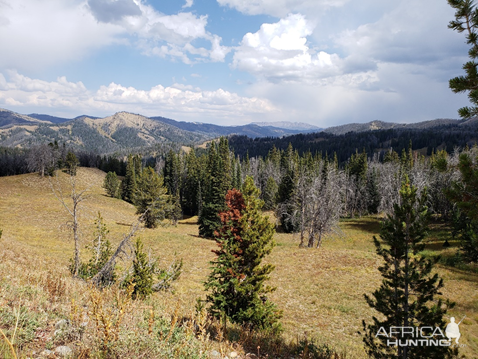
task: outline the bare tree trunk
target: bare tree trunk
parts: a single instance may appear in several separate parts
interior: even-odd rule
[[[308,248],[313,248],[314,246],[315,235],[315,231],[313,228],[309,235]]]
[[[127,256],[128,255],[125,250],[127,246],[130,246],[130,240],[138,229],[141,222],[148,211],[145,211],[141,216],[135,224],[131,228],[130,232],[126,235],[125,235],[123,239],[118,246],[115,252],[96,275],[92,278],[92,282],[98,287],[104,278],[111,278],[111,273],[114,267],[117,257],[123,254]]]
[[[323,232],[319,231],[319,236],[316,248],[317,248],[317,249],[321,247],[322,237],[321,239],[322,235],[322,233]]]
[[[80,241],[79,234],[78,211],[78,206],[79,202],[77,200],[76,196],[72,196],[73,200],[73,230],[75,250],[74,253],[74,269],[73,274],[76,278],[78,275],[79,267],[81,262],[80,255]]]
[[[50,179],[49,180],[51,189],[54,195],[65,208],[68,212],[72,218],[72,222],[71,227],[73,231],[74,245],[74,260],[72,273],[76,278],[78,275],[79,267],[81,262],[80,251],[79,219],[79,211],[80,207],[79,205],[82,201],[86,199],[85,193],[87,189],[77,192],[76,185],[76,177],[71,175],[70,177],[71,192],[69,196],[72,200],[72,207],[70,208],[66,202],[57,176],[56,180],[57,184],[57,188],[54,187]]]

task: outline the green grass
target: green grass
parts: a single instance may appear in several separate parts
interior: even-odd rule
[[[320,249],[298,248],[299,236],[277,232],[275,239],[277,245],[266,261],[276,265],[269,283],[278,289],[269,296],[283,312],[284,339],[290,342],[303,342],[305,337],[314,339],[314,345],[319,349],[325,344],[347,354],[347,358],[366,358],[358,331],[362,329],[361,320],[371,321],[375,314],[367,305],[363,296],[371,293],[380,285],[381,277],[377,268],[382,262],[376,254],[372,239],[380,231],[380,218],[364,217],[341,220],[340,233],[328,236]],[[71,279],[67,270],[68,260],[73,256],[73,242],[66,224],[69,219],[67,212],[51,193],[48,179],[32,174],[0,178],[0,227],[3,231],[0,248],[0,307],[12,312],[13,306],[19,303],[33,313],[44,313],[43,317],[31,316],[39,323],[35,333],[35,339],[25,348],[38,352],[44,349],[53,331],[55,320],[72,316],[72,299],[87,306],[87,290],[84,283]],[[153,308],[158,314],[157,325],[162,328],[166,325],[163,318],[170,318],[178,302],[180,315],[186,318],[193,315],[196,299],[205,297],[203,286],[210,269],[209,261],[214,258],[215,242],[198,237],[197,217],[181,220],[178,226],[153,229],[142,229],[136,234],[142,238],[146,250],[159,257],[161,266],[168,266],[175,258],[184,258],[183,273],[174,286],[174,292],[157,294],[136,309],[136,319],[128,318],[129,323],[144,323],[145,308]],[[80,218],[83,244],[92,239],[92,226],[99,210],[110,231],[108,237],[113,245],[119,242],[137,217],[133,206],[120,200],[107,197],[101,187],[105,174],[98,170],[80,168],[78,175],[78,189],[89,188],[89,198],[82,203]],[[463,323],[461,342],[467,345],[461,352],[469,357],[478,352],[478,274],[440,262],[436,269],[445,282],[443,296],[458,303],[449,315],[459,318],[466,314],[467,318]],[[432,227],[424,255],[431,256],[441,254],[443,258],[451,258],[457,244],[445,251],[441,247],[448,229],[439,225]],[[59,300],[52,300],[45,280],[49,270],[65,281],[64,295]],[[222,344],[203,342],[202,350],[214,348],[227,354]],[[0,327],[11,330],[11,320],[4,314],[0,319]],[[60,182],[67,193],[67,175],[60,174]],[[138,346],[152,345],[147,339],[137,342]],[[125,333],[135,333],[132,325],[125,328]],[[127,264],[119,262],[120,269]]]

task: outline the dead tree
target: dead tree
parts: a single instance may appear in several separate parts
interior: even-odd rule
[[[56,181],[56,187],[49,178],[49,181],[51,189],[54,195],[67,211],[71,217],[71,221],[68,221],[68,226],[72,229],[74,241],[74,255],[73,266],[71,270],[74,277],[78,277],[78,272],[81,261],[80,250],[80,236],[79,219],[80,203],[87,199],[86,193],[88,189],[78,191],[76,185],[76,177],[71,175],[69,177],[70,185],[71,189],[70,194],[66,197],[63,193],[59,179],[57,174]],[[67,203],[66,198],[72,199],[71,205]]]
[[[324,162],[321,165],[319,170],[311,171],[302,171],[299,175],[298,184],[293,197],[291,203],[294,208],[292,215],[296,226],[300,231],[300,247],[320,247],[322,241],[323,235],[337,229],[337,225],[341,214],[343,203],[341,196],[343,189],[343,173]]]
[[[104,282],[104,278],[112,278],[112,272],[114,269],[117,258],[123,255],[123,256],[130,257],[130,255],[127,251],[129,248],[130,252],[132,248],[130,240],[138,229],[147,211],[145,211],[135,224],[131,226],[130,232],[125,235],[122,240],[119,244],[116,250],[110,258],[94,277],[91,279],[95,286],[100,286]]]

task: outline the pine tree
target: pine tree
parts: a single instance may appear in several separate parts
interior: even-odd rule
[[[199,161],[197,157],[194,148],[191,148],[187,154],[185,160],[185,165],[183,181],[181,183],[181,188],[182,208],[185,214],[193,216],[198,214],[198,195],[200,179],[200,174]]]
[[[114,198],[120,198],[120,188],[121,182],[115,172],[108,172],[103,183],[103,187],[106,191],[108,195]]]
[[[380,203],[380,195],[378,187],[378,175],[374,167],[367,178],[368,207],[368,214],[377,214]]]
[[[68,150],[65,161],[66,172],[70,175],[75,176],[77,171],[77,167],[79,166],[79,161],[75,154],[73,152],[69,151]]]
[[[133,161],[135,173],[136,180],[137,180],[141,177],[142,173],[142,159],[141,155],[138,154],[133,157]]]
[[[426,198],[426,193],[422,193],[421,197],[417,198],[417,189],[410,185],[407,178],[400,191],[401,204],[395,204],[393,214],[388,216],[382,226],[380,236],[384,244],[374,237],[374,241],[378,255],[383,256],[384,262],[379,268],[383,278],[381,286],[371,296],[365,295],[368,305],[376,310],[384,319],[373,318],[373,323],[367,325],[363,320],[363,326],[365,333],[363,340],[369,357],[374,358],[446,358],[451,356],[452,351],[449,347],[435,346],[399,346],[387,345],[387,339],[391,341],[413,339],[410,334],[402,334],[399,329],[394,330],[400,334],[393,334],[387,337],[378,334],[381,327],[387,333],[391,333],[391,327],[410,327],[423,329],[423,335],[431,336],[436,327],[444,328],[445,324],[444,317],[448,308],[454,304],[435,299],[443,285],[443,280],[439,278],[437,274],[431,275],[434,263],[418,254],[424,247],[423,240],[426,234],[428,214],[425,204]]]
[[[462,153],[459,158],[459,162],[458,166],[461,176],[461,180],[453,182],[451,187],[445,190],[448,199],[456,204],[458,213],[459,219],[455,224],[455,229],[460,238],[462,257],[468,262],[474,262],[478,261],[478,173],[478,165],[473,163],[472,159],[468,153]]]
[[[232,176],[231,155],[229,147],[228,140],[226,137],[221,137],[219,141],[218,150],[219,159],[220,179],[220,188],[224,196],[227,191],[232,188],[232,182],[233,178]]]
[[[175,195],[179,192],[181,179],[180,174],[180,164],[179,155],[176,155],[171,149],[166,156],[163,172],[164,183],[170,195]]]
[[[214,251],[217,256],[211,263],[213,267],[205,286],[209,293],[206,300],[210,303],[209,311],[212,315],[218,318],[225,316],[232,322],[259,329],[276,330],[280,328],[279,320],[281,316],[275,305],[267,299],[267,294],[276,289],[265,285],[265,282],[274,268],[271,264],[261,265],[263,258],[271,252],[275,244],[273,240],[274,228],[267,217],[263,217],[261,210],[263,203],[259,198],[259,191],[254,185],[252,177],[246,177],[242,193],[236,190],[229,190],[226,196],[227,209],[220,214],[222,225],[214,235],[220,249]]]
[[[221,166],[222,160],[219,154],[215,142],[213,141],[210,146],[207,159],[207,172],[205,180],[205,193],[202,197],[203,202],[200,215],[198,220],[199,228],[199,235],[205,237],[210,238],[213,236],[214,232],[220,225],[219,212],[225,209],[224,197],[226,189],[226,185],[230,185],[230,180],[228,183],[224,176],[224,172]]]
[[[131,153],[128,157],[126,169],[126,174],[124,179],[122,182],[122,197],[126,202],[134,203],[134,195],[136,190],[137,184],[135,169],[135,164]]]
[[[455,20],[450,22],[448,27],[460,33],[465,32],[467,33],[466,37],[467,43],[470,47],[468,54],[471,60],[463,65],[466,75],[457,77],[450,79],[449,84],[450,89],[455,93],[468,92],[468,97],[473,106],[460,108],[458,112],[460,116],[465,119],[478,115],[478,72],[476,60],[478,57],[478,10],[473,0],[448,0],[449,5],[455,9]]]
[[[271,210],[275,209],[277,196],[278,186],[276,182],[272,177],[268,177],[263,195],[264,205],[264,209],[267,210]]]
[[[296,189],[296,172],[291,167],[285,174],[282,178],[278,188],[276,201],[279,205],[277,207],[277,216],[280,221],[282,229],[287,233],[289,233],[297,231],[297,221],[295,217],[293,202],[292,204],[291,201],[293,194]]]
[[[166,157],[164,171],[164,183],[167,189],[168,194],[170,195],[169,199],[170,203],[170,212],[169,217],[172,221],[175,226],[180,218],[181,218],[182,214],[180,193],[181,187],[181,174],[180,157],[170,150]]]
[[[156,263],[149,263],[146,253],[143,250],[143,244],[140,238],[137,238],[134,247],[133,269],[131,274],[124,279],[124,286],[133,285],[133,290],[131,295],[133,299],[144,299],[153,293],[153,275],[156,269],[154,267]]]
[[[79,268],[79,277],[86,279],[92,278],[102,269],[113,253],[110,242],[106,239],[109,232],[103,219],[99,211],[98,216],[95,221],[94,225],[95,229],[93,243],[86,248],[91,250],[91,259],[86,263],[82,263]],[[108,285],[114,282],[116,278],[115,279],[114,268],[109,273],[108,278],[101,278],[100,281],[101,285]]]
[[[242,186],[242,174],[241,163],[239,157],[237,157],[237,158],[233,163],[234,174],[233,179],[232,188],[234,188],[240,190]]]
[[[169,200],[166,189],[163,184],[163,179],[150,167],[145,168],[134,193],[135,203],[137,210],[137,214],[145,214],[143,218],[146,228],[156,228],[167,216],[170,211],[168,204]]]

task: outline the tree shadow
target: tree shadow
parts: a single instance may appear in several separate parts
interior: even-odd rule
[[[342,225],[361,232],[366,232],[377,235],[380,233],[381,224],[378,218],[373,217],[369,217],[365,218],[350,218],[342,220]]]

